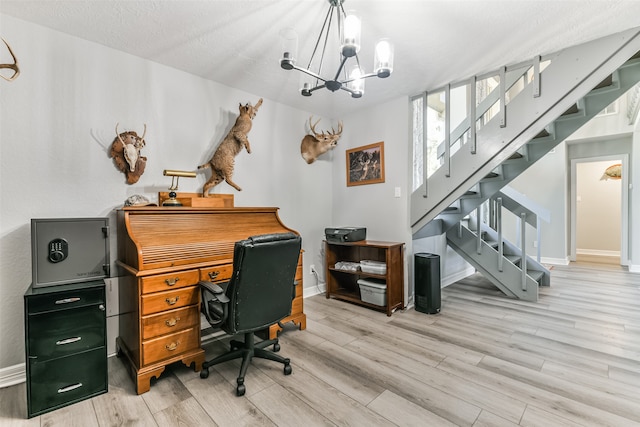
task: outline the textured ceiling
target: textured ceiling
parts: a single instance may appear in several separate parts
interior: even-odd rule
[[[0,13],[44,26],[169,66],[301,109],[333,118],[402,95],[410,95],[511,64],[640,25],[640,1],[580,0],[504,0],[488,1],[466,0],[346,0],[344,8],[357,10],[363,19],[362,47],[359,59],[368,73],[372,69],[373,45],[378,38],[389,37],[395,45],[395,62],[393,75],[386,79],[371,78],[366,81],[365,96],[354,100],[344,91],[333,93],[323,90],[306,99],[298,93],[300,72],[282,70],[278,64],[281,53],[280,31],[292,27],[299,35],[298,65],[307,63],[328,6],[327,0],[142,0],[0,0]]]

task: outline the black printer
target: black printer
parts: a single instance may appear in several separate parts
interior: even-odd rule
[[[366,239],[366,227],[331,227],[329,228],[325,228],[326,241],[330,243],[341,243],[348,242],[361,241]]]

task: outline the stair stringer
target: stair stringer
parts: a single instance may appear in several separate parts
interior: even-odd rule
[[[477,246],[476,235],[464,226],[450,228],[446,233],[447,242],[452,248],[487,279],[506,295],[527,301],[538,302],[538,282],[529,276],[526,277],[526,290],[522,290],[522,272],[519,267],[512,263],[507,258],[503,259],[503,271],[498,271],[498,263],[499,253],[484,241],[481,241],[481,250],[479,255],[477,252]]]
[[[546,127],[640,50],[640,29],[636,28],[591,42],[563,50],[556,55],[542,74],[542,92],[540,97],[533,97],[533,87],[530,83],[507,105],[507,126],[501,128],[496,117],[477,132],[478,148],[476,154],[464,149],[459,150],[451,159],[450,176],[446,177],[446,171],[442,167],[411,195],[411,216],[412,230],[416,233],[484,177],[542,131]]]

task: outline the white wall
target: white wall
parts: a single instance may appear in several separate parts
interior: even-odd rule
[[[333,152],[333,223],[327,225],[342,226],[363,226],[367,228],[367,239],[400,242],[405,243],[405,260],[411,256],[411,231],[409,226],[408,193],[411,188],[410,179],[411,175],[408,128],[409,100],[403,97],[357,113],[344,118],[345,125],[342,137]],[[384,141],[385,182],[381,183],[346,187],[346,150],[380,141]],[[407,265],[405,261],[405,292],[408,284]],[[395,197],[396,187],[400,192],[400,197]]]
[[[239,103],[256,102],[261,95],[247,93],[170,68],[7,16],[0,15],[2,34],[10,43],[20,62],[21,74],[14,82],[0,82],[0,195],[0,343],[0,370],[24,362],[23,311],[22,296],[31,281],[30,248],[30,218],[110,216],[131,194],[142,194],[155,200],[159,191],[166,191],[171,181],[161,173],[165,168],[191,170],[208,160],[237,117]],[[332,183],[334,168],[329,155],[308,166],[300,156],[299,147],[309,114],[265,99],[249,135],[253,153],[241,152],[236,159],[235,180],[244,190],[239,193],[224,183],[216,187],[214,193],[234,193],[236,206],[279,206],[281,221],[302,234],[306,273],[310,262],[318,263],[324,226],[330,223],[333,213]],[[120,130],[142,131],[143,123],[147,124],[146,146],[141,153],[148,158],[146,171],[137,184],[129,186],[108,155],[108,149],[115,135],[115,123],[120,122]],[[199,192],[209,172],[194,179],[181,178],[179,191]],[[313,276],[305,275],[305,293],[316,291]],[[368,135],[367,140],[376,140],[386,135]]]
[[[621,221],[621,188],[622,180],[609,179],[605,180],[600,179],[604,172],[609,166],[622,162],[620,160],[576,163],[576,193],[577,197],[576,210],[576,250],[578,254],[620,255],[621,241],[620,237]]]

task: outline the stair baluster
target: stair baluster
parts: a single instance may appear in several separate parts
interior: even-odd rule
[[[522,290],[525,291],[527,290],[527,270],[526,247],[526,213],[521,213],[520,217],[521,235],[521,256],[522,256],[521,260],[522,282]]]
[[[506,127],[506,92],[507,88],[506,81],[506,67],[501,67],[499,75],[500,81],[500,101],[499,122],[499,126],[502,128]]]
[[[451,141],[450,139],[451,135],[450,130],[450,85],[448,84],[445,88],[445,137],[444,142],[445,146],[444,159],[444,171],[445,177],[451,177],[451,149],[450,145]]]
[[[476,212],[477,210],[476,219],[476,237],[477,235],[476,248],[477,254],[479,255],[481,254],[482,242],[482,236],[481,227],[483,211],[483,204],[481,204],[477,207]]]
[[[471,154],[476,154],[476,132],[477,110],[476,102],[477,88],[477,76],[472,76],[470,83],[469,120],[469,140],[470,150]]]
[[[496,226],[497,226],[496,230],[498,234],[498,250],[499,254],[498,259],[498,271],[502,272],[503,270],[504,250],[502,230],[502,198],[498,197],[496,200]]]

